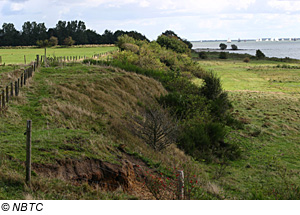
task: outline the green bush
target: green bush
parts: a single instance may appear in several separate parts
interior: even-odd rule
[[[220,78],[214,73],[213,72],[209,72],[204,75],[203,75],[202,79],[204,80],[204,84],[200,91],[202,95],[206,97],[210,102],[212,112],[214,117],[218,120],[222,120],[227,116],[226,112],[233,107],[229,100],[227,92],[223,91]]]
[[[239,156],[239,152],[235,147],[225,143],[224,139],[227,133],[224,127],[221,123],[213,122],[209,122],[205,123],[202,118],[195,117],[195,118],[184,123],[182,131],[178,141],[180,148],[198,160],[203,160],[203,159],[207,162],[211,162],[218,158],[226,157],[227,158],[233,160]]]
[[[256,58],[259,59],[264,59],[265,58],[265,54],[260,50],[258,50],[260,49],[256,50]]]
[[[250,61],[249,57],[245,57],[247,58],[244,58],[243,62],[247,63],[251,62]]]
[[[136,45],[131,43],[125,43],[121,46],[125,49],[123,50],[127,50],[131,51],[136,54],[139,52],[139,46]]]
[[[58,44],[58,38],[53,36],[51,36],[49,40],[50,45],[53,46],[57,46]]]
[[[227,45],[223,43],[222,42],[219,46],[221,50],[225,50],[227,47]]]
[[[220,79],[212,72],[207,72],[200,68],[199,64],[192,60],[185,52],[181,53],[176,38],[169,37],[164,35],[159,37],[159,42],[151,42],[132,40],[132,45],[126,45],[130,39],[127,37],[121,37],[122,42],[120,47],[127,49],[114,55],[114,59],[110,61],[98,61],[98,63],[118,67],[128,71],[134,72],[154,78],[160,81],[168,92],[168,94],[162,96],[157,100],[163,107],[168,109],[172,115],[179,119],[179,123],[182,127],[179,132],[181,138],[179,142],[181,148],[198,159],[206,155],[210,155],[207,157],[222,156],[224,150],[232,151],[231,155],[236,153],[234,146],[224,143],[225,127],[225,123],[231,123],[233,122],[229,115],[231,105],[227,93],[223,91]],[[203,85],[199,86],[195,85],[190,79],[196,77],[203,80]],[[140,51],[128,51],[133,48],[137,50],[137,45]],[[168,47],[169,41],[171,45]]]
[[[207,59],[208,57],[206,53],[207,52],[202,52],[204,51],[198,53],[199,58],[203,59]]]
[[[64,45],[69,46],[71,46],[75,44],[75,42],[70,35],[69,37],[65,38],[64,41]]]
[[[135,39],[131,37],[129,37],[126,33],[125,35],[119,36],[118,39],[117,44],[116,44],[120,49],[122,51],[125,49],[124,44],[135,44]]]
[[[238,50],[238,47],[234,44],[231,45],[232,50]]]
[[[191,51],[190,50],[186,44],[180,40],[174,37],[170,37],[163,35],[162,35],[158,37],[156,42],[161,46],[174,51],[178,53],[184,53],[190,55]]]
[[[228,57],[228,56],[227,52],[220,52],[219,57],[221,59],[227,59]]]

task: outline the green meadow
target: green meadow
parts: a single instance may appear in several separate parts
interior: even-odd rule
[[[75,47],[77,46],[69,48],[57,47],[55,47],[47,48],[47,55],[48,57],[73,56],[81,56],[92,57],[92,55],[112,51],[117,49],[116,47],[112,46],[83,46]],[[0,55],[2,58],[2,63],[9,64],[24,64],[24,56],[26,56],[26,63],[28,63],[32,61],[36,58],[36,55],[40,55],[40,56],[44,55],[44,49],[42,48],[35,48],[31,47],[33,48],[22,48],[0,49]]]
[[[200,60],[199,63],[204,69],[214,71],[221,79],[223,87],[228,93],[234,107],[233,115],[244,124],[243,128],[236,130],[231,130],[226,141],[238,143],[243,151],[243,158],[237,161],[225,163],[226,165],[211,167],[212,176],[218,173],[218,180],[215,181],[223,190],[224,198],[245,199],[298,199],[300,195],[299,189],[300,183],[300,107],[300,74],[299,63],[286,63],[268,60],[252,60],[248,63],[230,58],[227,60]]]

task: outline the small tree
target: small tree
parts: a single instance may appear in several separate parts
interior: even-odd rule
[[[160,151],[166,148],[173,143],[176,143],[176,141],[178,130],[177,122],[174,120],[166,110],[159,106],[157,107],[153,107],[146,110],[142,113],[142,118],[137,118],[139,117],[134,118],[135,122],[134,131],[139,137],[145,141],[145,143],[155,150]]]
[[[265,54],[260,50],[258,50],[260,49],[256,50],[256,56],[258,59],[262,59],[265,58]]]
[[[38,47],[43,48],[44,48],[45,53],[44,62],[45,68],[47,65],[47,59],[46,50],[47,52],[46,48],[49,47],[50,44],[48,40],[38,40],[36,43]]]
[[[64,45],[68,46],[72,46],[75,42],[70,35],[69,37],[65,38],[64,41]]]
[[[227,47],[227,45],[223,43],[222,42],[219,46],[221,50],[225,50]]]
[[[231,45],[232,50],[237,50],[239,48],[234,44]]]
[[[50,45],[53,46],[57,46],[58,44],[58,38],[53,36],[51,36],[49,40]]]

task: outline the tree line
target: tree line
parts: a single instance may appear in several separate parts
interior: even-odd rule
[[[59,21],[54,28],[46,28],[45,23],[41,23],[26,21],[22,26],[22,30],[18,31],[15,27],[13,23],[3,23],[2,28],[0,28],[0,46],[30,46],[37,45],[37,41],[43,41],[53,39],[58,42],[54,45],[69,45],[65,42],[68,41],[73,40],[75,45],[94,44],[114,44],[117,40],[118,37],[125,34],[138,40],[145,40],[149,41],[145,36],[138,32],[134,31],[128,31],[118,30],[114,32],[109,30],[105,30],[103,34],[98,34],[95,30],[87,29],[84,22],[75,20],[76,21]]]

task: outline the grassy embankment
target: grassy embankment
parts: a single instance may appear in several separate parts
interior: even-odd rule
[[[234,198],[269,199],[300,199],[300,179],[299,175],[300,171],[300,102],[300,74],[299,61],[290,61],[293,63],[289,63],[267,60],[251,60],[249,64],[242,61],[245,55],[231,55],[228,60],[220,60],[216,59],[200,60],[199,63],[205,70],[212,70],[218,74],[221,78],[224,89],[229,92],[230,98],[233,102],[234,108],[233,114],[245,124],[244,129],[236,131],[232,131],[228,137],[228,141],[236,142],[240,144],[243,150],[244,158],[238,161],[231,162],[222,173],[222,177],[218,180],[218,184],[225,190],[225,194]]]
[[[82,46],[80,47],[73,47],[69,48],[55,47],[47,48],[47,55],[48,57],[73,56],[84,56],[91,57],[92,55],[106,52],[116,50],[117,48],[113,46]],[[26,57],[26,62],[28,63],[35,60],[37,54],[41,56],[44,55],[44,49],[42,48],[19,48],[21,49],[14,48],[10,48],[8,49],[0,49],[0,56],[2,56],[2,63],[7,65],[8,64],[24,64],[24,54]]]
[[[24,183],[25,177],[24,163],[25,159],[25,138],[24,133],[27,119],[31,119],[33,123],[32,161],[34,165],[55,165],[71,161],[100,160],[115,164],[120,164],[120,160],[127,159],[130,154],[135,158],[140,158],[150,167],[154,167],[163,172],[167,168],[175,168],[192,160],[173,146],[163,153],[158,153],[154,151],[128,133],[124,128],[130,115],[134,114],[147,103],[156,103],[155,98],[166,92],[159,82],[147,77],[126,72],[119,69],[108,67],[83,65],[76,63],[57,67],[43,68],[34,75],[33,79],[29,81],[29,85],[22,89],[19,97],[13,98],[7,110],[1,114],[0,137],[0,199],[126,199],[133,198],[132,195],[147,199],[143,193],[135,192],[124,193],[121,188],[113,192],[109,192],[86,182],[74,185],[73,181],[68,181],[53,177],[43,177],[42,173],[33,168],[32,188],[30,188]],[[126,153],[119,149],[120,145],[125,146]],[[136,188],[143,191],[137,184]]]

